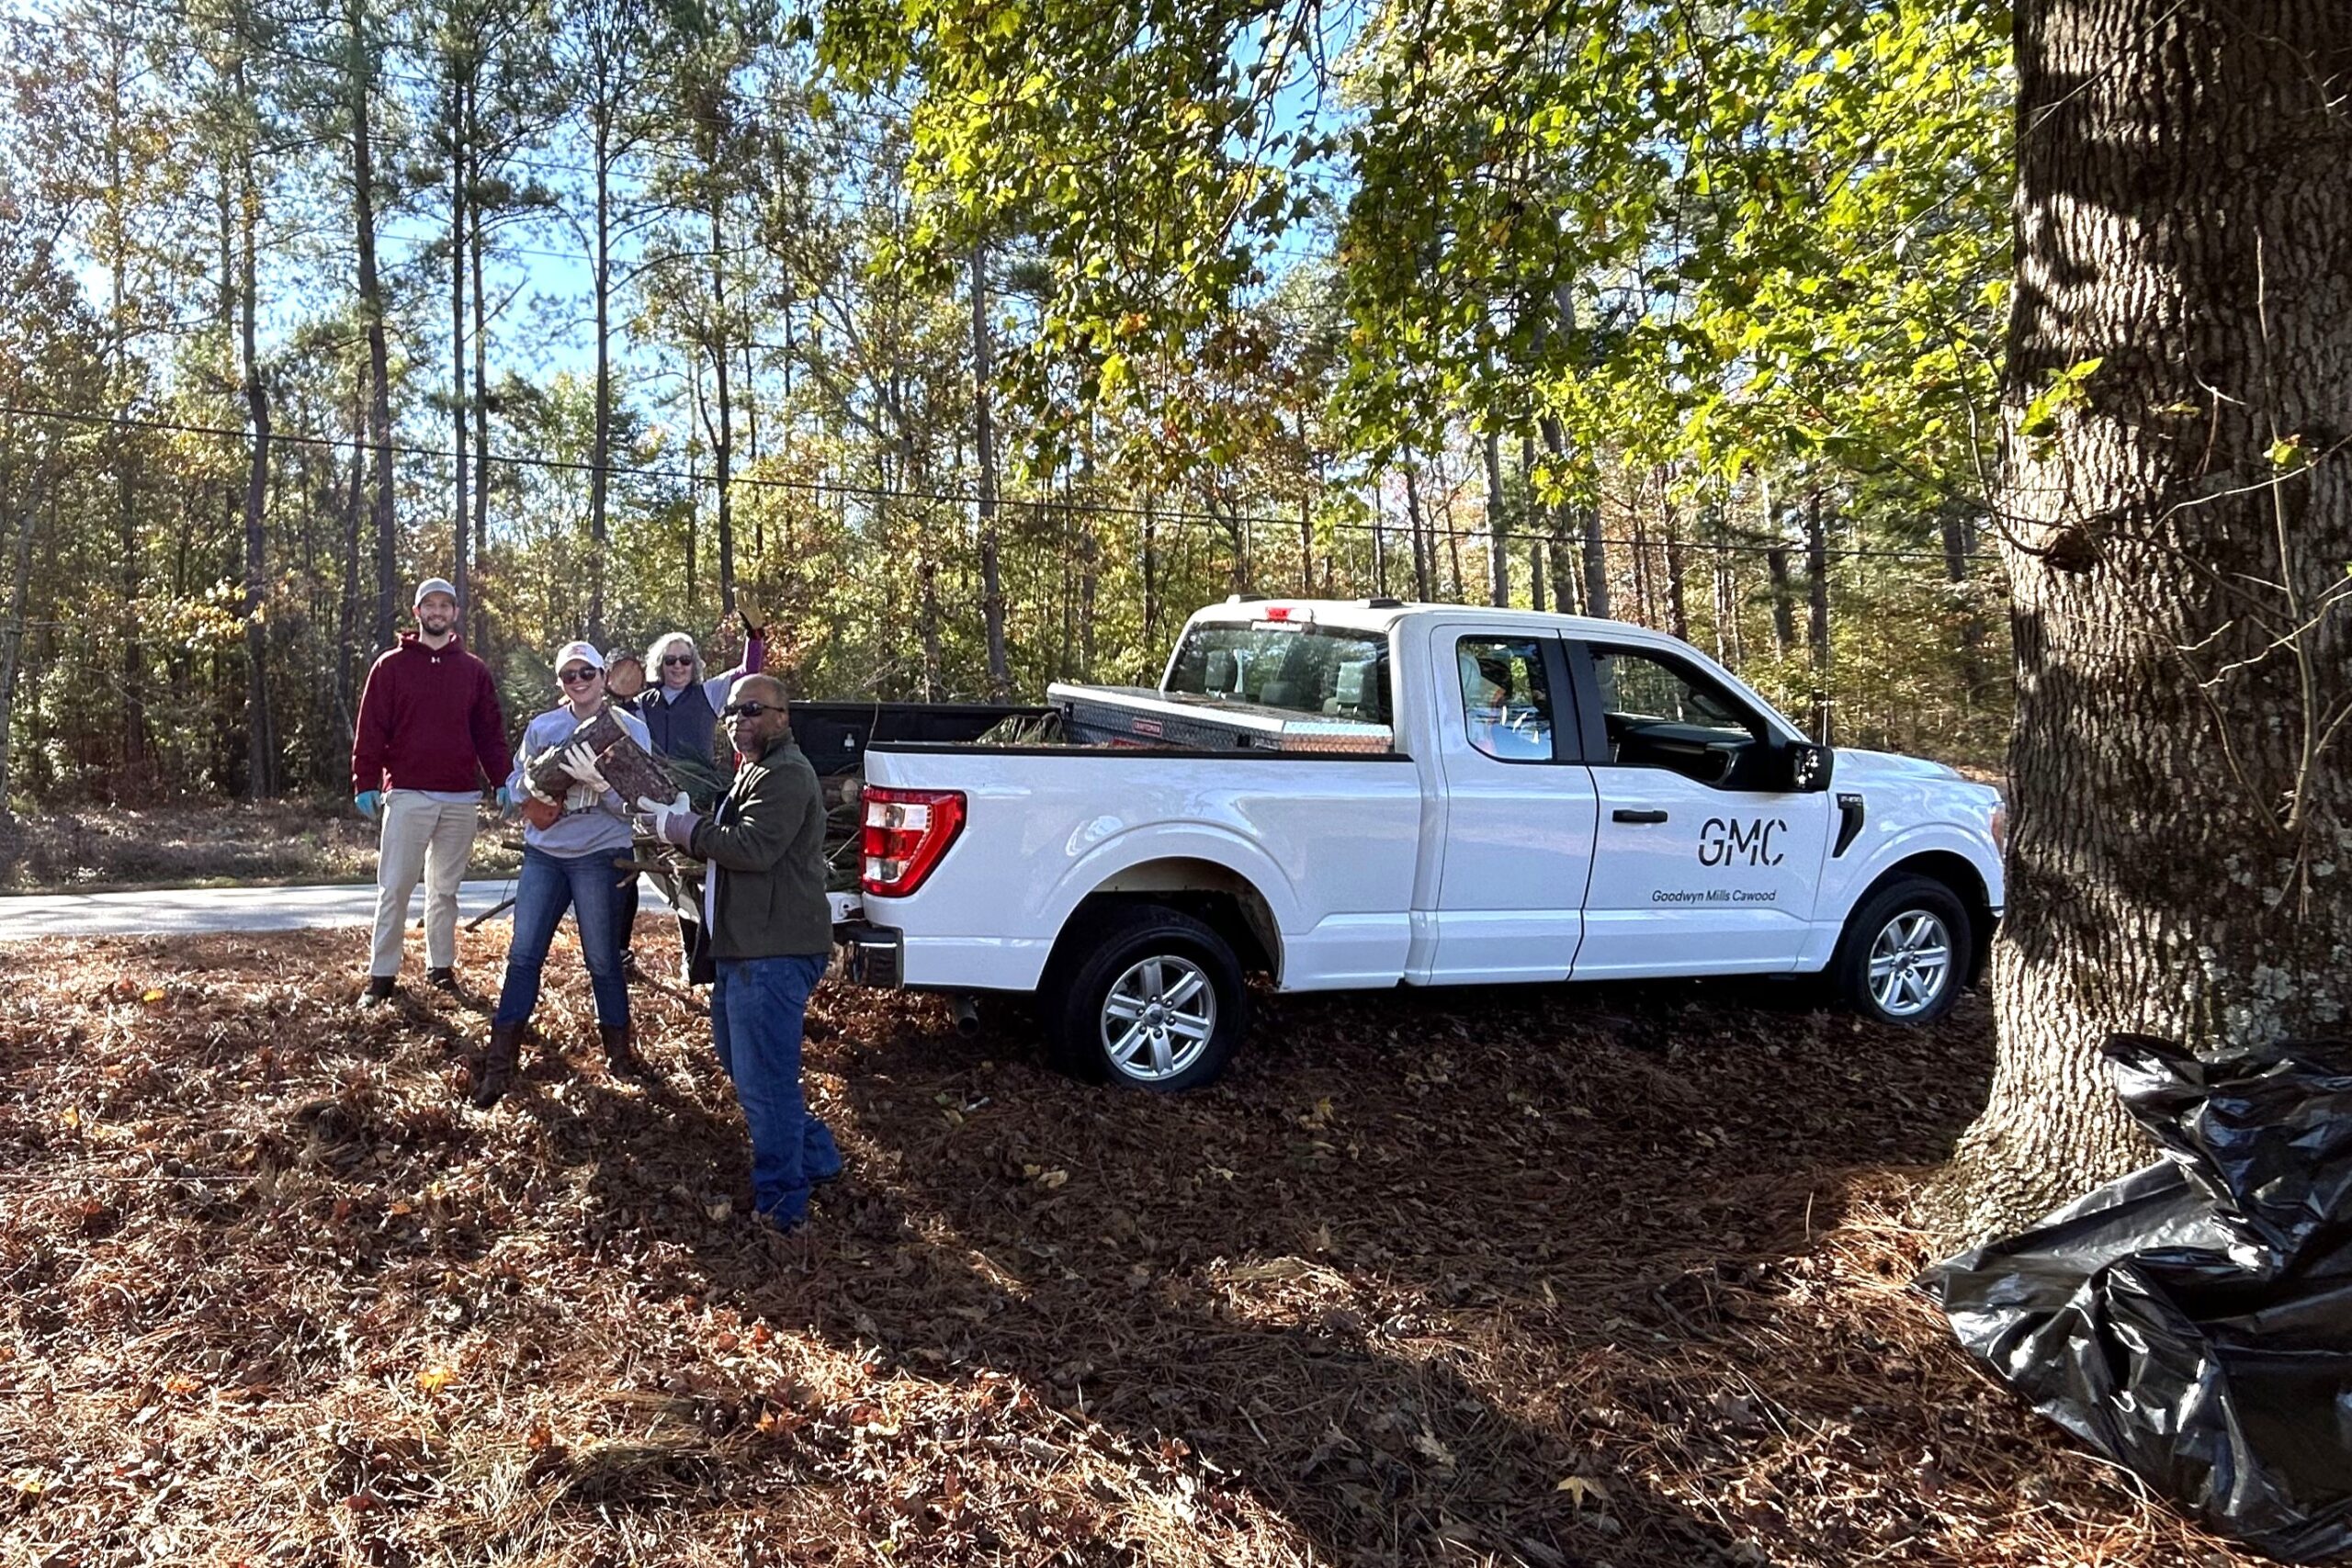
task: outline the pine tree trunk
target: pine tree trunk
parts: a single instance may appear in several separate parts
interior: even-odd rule
[[[2205,1046],[2346,1029],[2352,953],[2352,471],[2341,455],[2352,379],[2352,120],[2344,114],[2352,50],[2340,0],[2273,0],[2229,8],[2212,0],[2025,0],[2017,12],[2019,260],[2007,347],[2002,490],[2018,665],[2007,916],[1998,937],[1993,996],[2001,1043],[1991,1100],[1922,1211],[1963,1235],[2006,1228],[2144,1159],[2094,1054],[2111,1032],[2143,1031]],[[2029,406],[2067,368],[2102,360],[2045,429],[2024,430]]]
[[[730,327],[727,313],[724,226],[724,189],[715,167],[707,171],[712,189],[709,222],[712,253],[711,277],[713,309],[709,340],[716,418],[713,438],[719,586],[722,615],[732,615],[736,607],[735,559],[730,493],[733,450],[731,370],[728,347]]]
[[[999,537],[996,525],[997,479],[990,395],[992,371],[988,299],[986,246],[975,245],[970,254],[971,326],[974,365],[976,451],[979,473],[978,511],[982,581],[982,607],[986,639],[989,696],[995,702],[1006,701],[1012,688],[1008,658]]]
[[[492,481],[490,453],[490,400],[487,367],[488,321],[484,260],[485,236],[482,205],[478,199],[468,201],[469,280],[473,307],[472,355],[473,386],[471,403],[473,441],[473,557],[479,568],[487,561],[487,519]],[[461,610],[469,617],[469,636],[478,656],[492,659],[490,644],[491,619],[487,595],[477,588],[470,603],[461,602]],[[477,155],[469,151],[469,187],[479,192],[482,184]]]
[[[591,266],[594,340],[594,383],[589,502],[591,543],[589,621],[592,640],[600,640],[604,618],[610,536],[607,514],[613,407],[613,386],[610,347],[612,111],[602,100],[594,106],[594,254]]]
[[[336,692],[339,728],[350,729],[356,716],[357,679],[355,654],[359,618],[361,517],[365,505],[365,478],[368,450],[364,438],[367,381],[363,376],[356,379],[351,414],[352,439],[350,478],[345,500],[344,534],[340,560],[341,573],[336,621],[338,651]]]
[[[1417,601],[1426,603],[1432,600],[1434,570],[1432,542],[1429,536],[1419,499],[1416,467],[1408,462],[1405,468],[1405,491],[1411,541]]]
[[[1822,745],[1833,744],[1833,709],[1826,533],[1821,493],[1817,489],[1810,493],[1805,517],[1805,536],[1808,581],[1808,647],[1814,689],[1812,724],[1814,738]]]
[[[364,35],[365,7],[355,0],[348,14],[350,31],[349,92],[352,118],[353,217],[357,259],[357,283],[368,345],[369,374],[368,436],[371,448],[377,603],[374,633],[378,649],[390,647],[395,630],[397,547],[386,308],[376,256],[375,180],[370,120],[373,88],[370,42]]]
[[[452,580],[461,614],[472,604],[469,562],[469,462],[468,416],[466,237],[467,181],[465,159],[461,146],[464,120],[462,85],[452,80],[449,128],[453,143],[449,179],[449,300],[451,329],[453,489],[451,498]]]
[[[5,628],[0,628],[0,822],[13,819],[7,805],[11,756],[10,718],[21,664],[31,565],[31,547],[42,495],[38,473],[29,483],[17,464],[11,462],[5,444],[0,444],[0,507],[14,504],[21,507],[13,520],[8,610]]]
[[[931,702],[938,700],[942,666],[940,608],[937,592],[935,562],[926,558],[919,565],[920,600],[920,627],[922,654],[921,701]]]
[[[268,632],[265,613],[267,592],[265,520],[270,469],[271,414],[257,353],[257,232],[261,198],[254,171],[253,148],[248,138],[240,148],[240,314],[238,322],[242,379],[252,435],[243,502],[244,586],[243,609],[248,667],[246,727],[248,745],[247,785],[249,799],[261,800],[274,794],[277,748],[268,692]],[[240,59],[236,74],[242,91],[244,73]]]
[[[1777,546],[1768,548],[1766,556],[1770,592],[1775,658],[1781,660],[1788,658],[1795,643],[1792,582],[1788,548]]]
[[[1490,604],[1497,607],[1507,607],[1510,603],[1510,575],[1507,533],[1507,513],[1503,490],[1498,432],[1489,431],[1485,439],[1485,462],[1487,491],[1487,502],[1489,526]]]
[[[1668,629],[1674,637],[1687,642],[1690,638],[1687,585],[1687,558],[1677,513],[1670,501],[1665,507],[1663,522],[1668,596]]]
[[[1594,618],[1608,619],[1611,614],[1611,599],[1600,511],[1597,503],[1586,506],[1583,522],[1583,561],[1586,592],[1585,613]]]
[[[1157,534],[1156,496],[1148,491],[1143,499],[1142,518],[1141,561],[1143,601],[1143,644],[1148,656],[1158,650],[1158,585],[1159,558]]]

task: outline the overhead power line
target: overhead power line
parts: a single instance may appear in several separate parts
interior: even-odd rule
[[[1155,507],[1062,497],[1022,498],[999,495],[998,505],[1037,513],[1057,512],[1120,516],[1197,526],[1297,529],[1301,521],[1295,515]],[[729,484],[817,494],[976,505],[981,497],[975,491],[737,474]],[[241,428],[145,418],[0,404],[0,414],[250,442],[252,433]],[[384,451],[392,455],[454,464],[456,455],[447,448],[398,442],[382,445],[354,437],[273,431],[272,443],[343,451]],[[1822,553],[1838,558],[1999,560],[1994,552],[1831,546]],[[1795,554],[1807,548],[1801,540],[1772,544],[1689,536],[1679,542],[1695,553]],[[481,461],[549,471],[593,474],[600,466],[579,460],[496,452],[468,456]],[[716,486],[713,473],[661,467],[605,463],[601,470],[608,476],[650,478]],[[1413,531],[1410,522],[1353,523],[1327,520],[1317,527],[1407,540]],[[1593,541],[1580,532],[1562,531],[1559,542],[1649,549],[1664,547],[1665,539],[1604,536]],[[1425,519],[1419,530],[1427,537],[1488,542],[1495,536],[1487,528],[1458,528]],[[1507,541],[1550,540],[1553,534],[1505,528]]]

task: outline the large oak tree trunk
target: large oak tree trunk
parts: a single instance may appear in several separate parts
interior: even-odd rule
[[[2145,1031],[2206,1046],[2311,1032],[2344,1032],[2352,992],[2352,38],[2339,0],[2025,0],[2017,12],[2018,107],[2018,268],[2004,403],[2004,547],[2014,582],[2018,676],[2008,897],[1993,989],[2001,1045],[1990,1102],[1930,1199],[1929,1214],[1969,1235],[2007,1227],[2145,1158],[2102,1074],[2095,1051],[2111,1031]],[[2032,407],[2058,376],[2096,358],[2078,398]]]

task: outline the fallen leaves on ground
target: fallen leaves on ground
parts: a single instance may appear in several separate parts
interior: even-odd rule
[[[1790,986],[1682,985],[1259,998],[1257,1027],[1226,1083],[1178,1099],[1087,1088],[1047,1072],[1017,1009],[965,1040],[937,999],[824,987],[812,1007],[808,1082],[851,1163],[791,1239],[752,1224],[742,1130],[696,1003],[667,985],[634,993],[650,1088],[605,1076],[575,948],[560,942],[520,1087],[492,1113],[463,1100],[503,953],[496,931],[463,938],[464,996],[411,987],[391,1008],[356,1011],[364,942],[352,932],[17,948],[0,980],[0,1561],[219,1562],[1401,1564],[1464,1562],[1558,1565],[2239,1563],[1975,1377],[1935,1314],[1904,1287],[1927,1255],[1895,1215],[1985,1094],[1991,1045],[1980,1004],[1926,1032],[1870,1028]]]

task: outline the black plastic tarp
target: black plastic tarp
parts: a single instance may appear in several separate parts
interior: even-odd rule
[[[2165,1158],[2057,1211],[2030,1229],[1930,1268],[1919,1284],[1944,1307],[1962,1345],[2035,1408],[2224,1534],[2279,1559],[2304,1562],[2352,1554],[2352,1041],[2293,1042],[2199,1055],[2153,1037],[2115,1036],[2105,1048],[2123,1102],[2161,1145]]]

